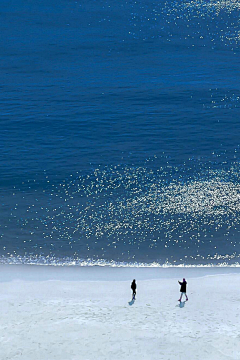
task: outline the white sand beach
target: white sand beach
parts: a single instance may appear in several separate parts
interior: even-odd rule
[[[0,300],[1,304],[0,321],[1,360],[61,360],[144,359],[173,360],[178,359],[205,360],[240,359],[240,268],[127,268],[24,266],[9,266],[0,266]],[[189,301],[179,304],[179,285],[177,281],[184,277],[187,279]],[[137,300],[132,304],[130,284],[134,277],[137,281]]]

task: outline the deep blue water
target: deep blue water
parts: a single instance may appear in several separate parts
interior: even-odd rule
[[[0,73],[1,83],[0,116],[0,254],[2,261],[45,262],[97,261],[133,263],[212,264],[239,262],[240,252],[239,236],[240,226],[240,67],[239,63],[240,21],[240,7],[237,1],[127,1],[117,0],[91,1],[49,0],[37,1],[5,0],[1,2]]]

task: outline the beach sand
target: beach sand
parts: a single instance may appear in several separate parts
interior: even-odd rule
[[[240,359],[240,268],[131,268],[81,267],[21,266],[7,265],[0,267],[0,300],[1,304],[0,319],[1,360],[13,359],[30,360],[55,360],[150,359],[179,360],[188,359],[213,360]],[[189,301],[179,304],[179,281],[184,277],[187,279]],[[137,300],[132,304],[130,284],[133,278],[137,281]]]

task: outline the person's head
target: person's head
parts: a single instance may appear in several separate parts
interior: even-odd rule
[[[185,282],[185,278],[183,278],[183,282]]]
[[[133,283],[134,282],[137,280],[133,279]]]

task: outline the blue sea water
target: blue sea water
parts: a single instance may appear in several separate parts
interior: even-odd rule
[[[1,84],[0,114],[0,261],[8,263],[71,264],[155,264],[159,265],[168,264],[237,264],[240,256],[240,81],[239,49],[240,37],[240,6],[238,1],[155,1],[91,0],[87,1],[53,0],[44,1],[2,0],[1,4],[0,71]]]

